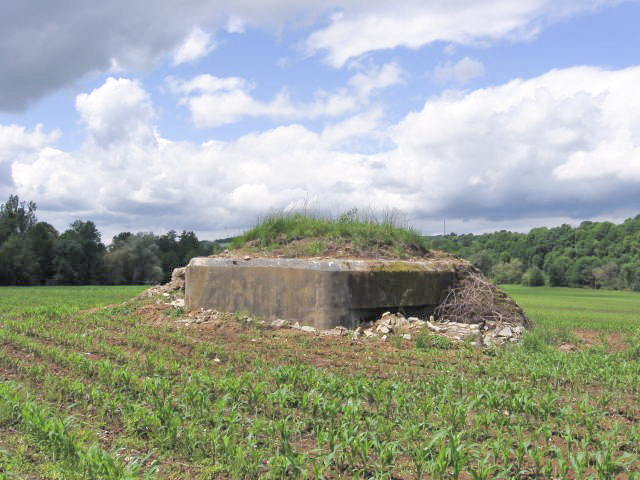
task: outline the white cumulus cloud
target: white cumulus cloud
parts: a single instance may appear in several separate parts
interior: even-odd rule
[[[437,66],[434,71],[434,78],[441,83],[448,83],[452,82],[458,84],[464,84],[477,77],[484,75],[485,71],[483,63],[469,57],[465,57],[455,63],[447,62],[446,64]]]
[[[92,140],[101,145],[105,146],[117,143],[137,143],[142,146],[155,142],[155,134],[150,123],[154,113],[148,94],[138,81],[125,78],[119,78],[109,77],[104,84],[91,92],[78,95],[76,99],[76,107],[87,126]]]
[[[480,2],[473,0],[451,0],[444,2],[405,1],[397,2],[371,2],[347,5],[330,18],[329,25],[316,31],[310,35],[306,43],[307,50],[312,53],[321,51],[326,53],[326,62],[339,69],[350,60],[372,51],[399,47],[416,48],[438,41],[460,44],[473,44],[493,41],[504,38],[526,39],[536,34],[544,23],[573,14],[619,3],[619,0],[566,0],[562,2],[551,0],[487,0]]]
[[[462,94],[449,92],[427,101],[421,111],[410,114],[392,129],[391,136],[398,148],[385,156],[385,170],[380,173],[379,184],[421,193],[415,204],[424,214],[449,211],[461,216],[498,215],[525,215],[529,212],[555,212],[603,211],[620,202],[620,197],[634,198],[640,182],[638,151],[640,143],[640,101],[629,93],[640,79],[640,67],[612,71],[590,67],[576,67],[563,70],[555,70],[528,80],[515,80],[503,85]]]
[[[179,65],[186,62],[191,62],[196,60],[205,56],[215,49],[215,44],[212,40],[211,35],[204,31],[200,27],[195,27],[173,53],[173,65]]]
[[[30,133],[24,126],[16,125],[0,125],[0,162],[14,160],[16,155],[28,154],[41,149],[58,139],[60,135],[60,131],[55,131],[48,133],[43,132],[44,125],[38,124],[34,130]]]
[[[375,65],[364,71],[356,74],[348,80],[349,85],[355,89],[359,96],[367,98],[375,91],[403,83],[406,73],[397,63],[389,63],[379,66]]]
[[[450,92],[428,99],[421,108],[388,127],[376,107],[328,122],[319,133],[297,124],[282,126],[226,141],[214,140],[198,143],[169,141],[156,135],[152,143],[145,140],[154,130],[154,115],[148,94],[132,79],[110,79],[80,100],[78,107],[88,127],[89,140],[76,150],[64,151],[54,148],[55,135],[37,130],[30,132],[14,126],[0,128],[0,152],[8,152],[16,142],[30,145],[25,154],[0,162],[21,198],[35,200],[43,216],[60,228],[77,218],[92,218],[108,236],[126,230],[192,229],[200,232],[227,231],[248,226],[260,213],[314,199],[314,206],[335,211],[347,208],[399,208],[417,224],[446,216],[448,224],[481,224],[488,219],[589,217],[620,210],[622,204],[637,210],[640,182],[640,99],[630,94],[640,81],[640,67],[613,70],[585,66],[551,71],[532,79],[518,79],[498,86],[466,92]],[[354,152],[348,143],[350,138],[389,138],[389,148],[376,153]],[[233,90],[247,87],[242,79],[199,79],[197,93],[209,86],[216,94],[222,87]],[[135,118],[131,130],[145,134],[126,134],[118,126],[127,119],[126,111]]]
[[[171,89],[181,97],[181,102],[190,110],[194,123],[200,128],[213,127],[236,122],[248,117],[264,117],[276,120],[290,120],[313,119],[320,117],[337,117],[349,114],[369,104],[369,99],[373,93],[402,82],[405,73],[396,63],[390,63],[379,66],[372,66],[352,76],[347,85],[330,92],[320,90],[315,92],[313,101],[296,101],[292,99],[287,89],[283,88],[269,100],[261,100],[254,97],[252,93],[254,85],[245,79],[237,77],[218,77],[208,74],[203,74],[186,81],[174,78],[167,79]]]
[[[39,124],[30,132],[22,126],[16,125],[0,125],[0,193],[5,197],[13,193],[14,184],[12,176],[12,165],[16,162],[23,162],[27,164],[33,162],[41,152],[47,149],[51,143],[55,142],[60,136],[60,131],[54,131],[46,134],[43,130],[43,125]]]
[[[226,29],[228,33],[235,33],[240,34],[245,33],[245,24],[241,17],[236,16],[232,16],[228,19]]]
[[[386,0],[338,0],[322,1],[276,0],[223,2],[218,0],[192,0],[186,3],[167,0],[86,0],[82,2],[41,2],[37,8],[29,8],[21,1],[0,1],[0,59],[0,110],[13,111],[23,110],[38,99],[95,72],[125,72],[129,69],[150,68],[171,52],[176,64],[200,58],[213,48],[213,40],[204,32],[219,29],[240,33],[249,28],[266,28],[278,34],[286,28],[303,30],[305,49],[312,54],[321,53],[332,66],[339,67],[368,52],[399,47],[417,48],[436,41],[458,44],[473,44],[507,38],[516,39],[529,38],[548,23],[575,13],[602,8],[629,0],[452,0],[444,1],[400,0],[393,2]],[[326,15],[333,12],[326,23]]]
[[[553,172],[555,177],[562,181],[581,180],[594,180],[610,178],[626,181],[640,182],[640,143],[639,132],[634,132],[627,129],[621,131],[611,132],[609,137],[603,139],[590,150],[579,150],[570,154],[566,162],[555,168]]]

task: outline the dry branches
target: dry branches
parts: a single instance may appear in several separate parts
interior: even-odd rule
[[[434,313],[439,320],[446,321],[452,321],[460,323],[483,324],[489,322],[494,322],[496,326],[503,325],[523,326],[527,328],[532,327],[532,323],[526,316],[520,307],[506,294],[476,271],[469,269],[462,273],[462,278],[457,287],[451,288],[445,299],[436,309]]]

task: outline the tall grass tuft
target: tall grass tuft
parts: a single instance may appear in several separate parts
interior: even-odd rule
[[[575,344],[579,343],[579,339],[567,328],[563,326],[555,326],[557,327],[536,328],[526,333],[523,338],[523,345],[526,350],[533,351],[542,352],[553,346],[557,346],[563,344]]]
[[[628,354],[631,359],[636,360],[640,360],[640,329],[637,329],[628,339],[629,347]]]
[[[310,238],[320,241],[350,242],[353,249],[361,251],[383,247],[399,252],[418,248],[426,250],[426,243],[423,237],[414,229],[408,226],[402,215],[397,211],[393,210],[377,215],[371,212],[365,213],[352,209],[336,217],[311,211],[277,212],[269,214],[257,225],[235,239],[231,244],[232,248],[240,248],[248,245],[260,249],[269,250],[299,240]]]

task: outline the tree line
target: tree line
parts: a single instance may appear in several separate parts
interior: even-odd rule
[[[38,221],[35,214],[37,207],[34,202],[21,202],[18,196],[12,194],[6,203],[0,206],[0,285],[72,285],[95,284],[154,284],[168,281],[174,268],[186,265],[192,257],[207,255],[220,251],[222,247],[216,242],[200,241],[194,233],[185,231],[179,234],[173,230],[159,236],[152,233],[140,233],[122,232],[115,236],[108,247],[102,243],[100,232],[92,221],[77,220],[65,231],[60,233],[50,224]]]
[[[536,228],[525,234],[505,231],[479,235],[468,234],[462,235],[450,234],[442,236],[427,237],[429,247],[454,253],[468,259],[486,275],[499,283],[521,283],[529,285],[569,286],[614,289],[627,289],[640,291],[640,214],[619,224],[585,221],[575,228],[565,224],[554,228]]]
[[[200,241],[194,233],[185,231],[179,234],[174,229],[164,234],[122,232],[115,236],[108,247],[102,243],[100,234],[94,222],[77,220],[62,234],[48,223],[38,221],[35,214],[37,208],[34,202],[21,202],[18,196],[11,195],[6,203],[0,206],[0,285],[130,284],[154,284],[168,281],[174,268],[186,265],[192,257],[219,253],[230,239],[214,241]],[[503,231],[479,235],[468,234],[425,237],[428,247],[454,253],[468,259],[486,275],[499,283],[522,283],[527,285],[572,286],[640,291],[640,214],[617,225],[610,222],[583,222],[576,228],[567,225],[551,228],[536,228],[525,234]]]

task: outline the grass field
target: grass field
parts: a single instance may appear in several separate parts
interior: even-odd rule
[[[29,315],[37,312],[44,313],[51,312],[56,315],[69,315],[83,309],[104,306],[115,303],[121,303],[130,299],[146,288],[141,286],[112,286],[108,287],[94,286],[79,286],[77,287],[0,287],[0,312],[1,318],[14,316]]]
[[[236,316],[224,323],[186,325],[174,322],[180,311],[150,302],[121,303],[141,290],[137,287],[0,288],[0,478],[48,478],[326,478],[453,479],[514,478],[640,478],[640,295],[632,293],[506,286],[539,326],[525,338],[523,346],[480,350],[465,346],[447,349],[431,347],[429,342],[354,340],[348,337],[324,337],[287,330],[273,330]],[[561,343],[573,343],[574,351],[558,351]]]
[[[590,329],[607,332],[633,332],[640,327],[640,293],[623,291],[598,290],[571,288],[552,288],[538,287],[534,288],[512,285],[507,285],[502,287],[514,297],[539,326],[547,329],[559,326],[571,329]]]

